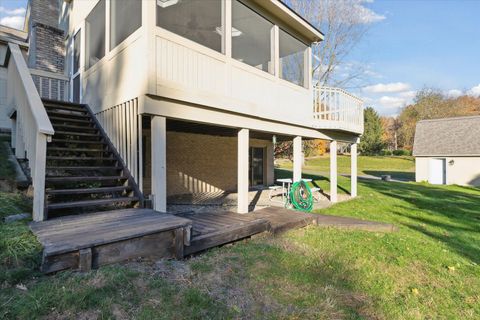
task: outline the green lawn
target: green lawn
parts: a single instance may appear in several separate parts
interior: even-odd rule
[[[87,273],[64,272],[48,277],[38,275],[32,268],[37,262],[38,250],[37,246],[25,247],[25,240],[12,241],[18,236],[12,232],[7,234],[1,248],[2,280],[0,295],[0,318],[32,319],[36,317],[57,318],[220,319],[236,318],[256,319],[480,319],[480,189],[454,186],[443,187],[412,183],[389,183],[381,181],[359,180],[359,198],[320,211],[321,213],[355,217],[392,223],[399,227],[399,231],[394,233],[378,233],[313,227],[292,231],[277,237],[260,236],[250,240],[216,249],[187,260],[160,262],[138,261],[106,267]],[[18,197],[2,195],[9,198],[11,205],[20,207],[24,201]],[[350,182],[347,178],[339,177],[339,186],[348,191]],[[11,227],[24,234],[25,224],[19,223]],[[23,253],[15,260],[11,255],[17,251]],[[15,287],[21,282],[28,290]],[[325,177],[318,177],[318,183],[324,183]]]
[[[358,156],[358,174],[360,175],[365,174],[379,177],[382,175],[388,174],[396,179],[411,180],[413,181],[415,177],[415,162],[413,157],[403,156]],[[303,169],[305,173],[317,174],[319,173],[328,174],[330,169],[330,158],[327,154],[326,156],[306,159],[306,163]],[[350,156],[339,155],[337,161],[338,170],[339,174],[350,174],[350,164],[351,166]],[[292,163],[288,160],[279,160],[278,162],[281,168],[292,169]]]

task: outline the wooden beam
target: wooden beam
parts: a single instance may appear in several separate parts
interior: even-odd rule
[[[79,264],[78,268],[80,272],[87,272],[91,270],[92,266],[92,252],[91,248],[87,248],[79,250]]]

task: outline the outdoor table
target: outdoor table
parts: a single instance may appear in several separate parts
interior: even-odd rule
[[[285,194],[286,194],[288,198],[288,195],[290,191],[290,187],[292,183],[292,179],[290,178],[285,178],[281,179],[278,179],[275,181],[283,183],[282,184],[282,201],[285,202]],[[285,184],[287,184],[287,193],[285,193]]]

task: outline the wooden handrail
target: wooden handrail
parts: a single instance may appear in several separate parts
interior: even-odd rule
[[[8,47],[10,56],[9,65],[9,71],[10,69],[10,63],[13,62],[21,83],[21,87],[15,89],[22,90],[24,94],[36,125],[38,132],[50,135],[54,135],[54,130],[36,88],[22,53],[18,44],[9,43]]]
[[[13,43],[9,43],[7,52],[8,64],[7,102],[10,107],[16,111],[16,121],[13,134],[15,135],[15,154],[17,158],[27,158],[31,170],[31,174],[33,189],[33,220],[37,221],[41,221],[45,219],[45,179],[46,157],[47,142],[54,133],[54,130],[34,83],[22,53],[18,44]]]

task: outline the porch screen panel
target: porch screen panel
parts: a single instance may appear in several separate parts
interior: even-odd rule
[[[85,21],[86,25],[86,67],[87,69],[95,64],[105,56],[106,47],[105,40],[105,33],[106,35],[105,26],[105,11],[106,9],[105,0],[101,0],[94,8],[88,16]]]
[[[280,77],[285,80],[289,81],[300,86],[305,86],[305,80],[306,56],[305,54],[308,48],[308,46],[285,31],[281,29],[279,31],[279,42],[280,64]]]
[[[193,41],[219,52],[222,52],[223,25],[222,20],[222,1],[216,0],[157,0],[157,26],[165,29]]]
[[[142,0],[115,0],[110,2],[110,49],[114,48],[123,41],[140,27],[142,23]]]
[[[236,59],[264,71],[273,73],[272,45],[271,40],[272,36],[273,24],[238,0],[232,1],[232,56]]]
[[[74,38],[73,49],[73,74],[76,74],[78,71],[80,67],[80,57],[81,37],[81,32],[79,31],[75,34]]]

